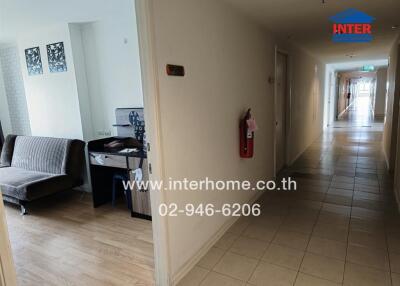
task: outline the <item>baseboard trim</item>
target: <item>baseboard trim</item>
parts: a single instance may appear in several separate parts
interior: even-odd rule
[[[353,105],[354,101],[354,99],[343,111],[338,114],[337,118],[339,118],[344,115],[345,112]]]
[[[92,192],[91,188],[89,184],[84,184],[84,185],[74,188],[74,190],[76,190],[84,192],[90,193]]]
[[[289,166],[292,166],[295,161],[312,145],[322,134],[324,132],[324,128],[322,128],[322,129],[308,145],[301,151],[292,159],[289,162]]]
[[[301,151],[289,162],[289,166],[292,166],[295,161],[305,152],[306,149],[307,151],[308,146],[305,150]],[[311,142],[310,146],[312,144]]]
[[[400,213],[400,204],[399,197],[397,192],[397,188],[395,185],[394,190],[395,198],[398,212]]]
[[[240,217],[232,217],[227,220],[219,230],[219,231],[214,234],[200,249],[190,260],[186,262],[184,266],[174,275],[172,281],[172,285],[176,285],[190,272],[215,244],[229,229]],[[246,203],[252,204],[258,200],[265,192],[260,191],[255,192],[257,193]]]
[[[384,147],[384,143],[382,141],[382,145],[383,153],[387,169],[390,170],[390,165],[388,157],[386,151]]]
[[[346,107],[346,109],[339,113],[337,117],[338,118],[342,117],[343,116],[347,109]]]

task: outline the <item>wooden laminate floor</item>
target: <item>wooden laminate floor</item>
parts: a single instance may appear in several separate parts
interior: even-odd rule
[[[69,285],[154,285],[154,266],[152,232],[151,221],[132,218],[122,203],[114,209],[110,206],[104,206],[97,209],[92,208],[90,193],[83,196],[80,192],[72,191],[38,202],[30,206],[30,214],[23,217],[19,215],[19,208],[12,205],[6,204],[6,213],[14,259],[16,266],[19,286]]]

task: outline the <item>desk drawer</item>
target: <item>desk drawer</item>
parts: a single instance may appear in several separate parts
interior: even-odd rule
[[[112,167],[125,169],[127,168],[126,157],[122,156],[110,155],[105,154],[91,153],[90,156],[90,163],[93,165],[103,166],[108,167]],[[131,169],[134,165],[133,166],[134,161],[134,158],[129,158],[129,162]]]

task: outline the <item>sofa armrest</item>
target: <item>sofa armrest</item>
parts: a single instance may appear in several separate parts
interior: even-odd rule
[[[6,139],[5,140],[1,153],[0,160],[0,166],[6,167],[10,167],[11,165],[13,155],[14,151],[15,142],[17,137],[16,135],[8,135]]]
[[[84,142],[80,140],[72,140],[71,143],[70,147],[68,151],[67,158],[66,170],[66,174],[71,177],[75,180],[82,181],[83,177],[83,172],[85,164],[85,142]]]

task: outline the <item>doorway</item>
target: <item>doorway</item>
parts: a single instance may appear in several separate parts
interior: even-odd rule
[[[339,80],[338,84],[339,86],[337,96],[337,109],[335,127],[349,124],[354,127],[371,127],[371,124],[374,123],[374,117],[376,89],[376,73],[362,73],[358,71],[349,71],[345,72],[339,72]]]
[[[18,207],[8,203],[5,210],[18,283],[24,285],[28,280],[30,285],[59,285],[61,280],[64,284],[83,285],[123,285],[130,281],[135,284],[146,285],[168,285],[164,283],[155,283],[155,265],[159,259],[154,254],[154,248],[160,235],[158,224],[141,218],[149,216],[149,200],[141,195],[149,194],[150,190],[137,191],[133,185],[128,185],[136,178],[130,170],[140,170],[145,181],[148,173],[147,163],[152,157],[153,172],[158,169],[154,154],[158,145],[154,143],[148,156],[141,149],[143,134],[138,139],[137,131],[146,128],[147,142],[156,142],[150,118],[155,117],[152,105],[143,103],[141,57],[136,26],[136,17],[143,17],[142,9],[135,15],[134,5],[139,1],[124,1],[116,5],[105,2],[101,5],[91,5],[97,1],[91,0],[83,8],[77,3],[68,3],[65,18],[72,17],[80,8],[83,14],[80,23],[56,23],[49,20],[45,27],[27,29],[28,37],[21,36],[21,45],[15,46],[16,54],[22,63],[26,63],[24,50],[32,46],[39,46],[43,55],[50,43],[62,42],[63,65],[67,67],[54,76],[48,66],[43,66],[42,76],[29,78],[24,86],[33,94],[38,91],[34,87],[40,85],[40,93],[45,95],[58,94],[43,102],[32,97],[27,102],[29,113],[29,127],[34,121],[37,128],[30,135],[84,140],[87,150],[88,173],[80,174],[79,180],[86,183],[75,189],[71,188],[29,204],[29,215],[25,217],[20,216]],[[58,108],[65,112],[66,107],[73,112],[59,113],[50,121],[40,115],[49,116],[43,109],[54,110]],[[52,123],[68,119],[75,124],[69,128],[59,128]],[[43,167],[53,162],[62,156],[51,156],[46,153],[43,157]],[[0,205],[0,266],[7,262],[2,255],[1,223],[2,215]],[[14,68],[27,78],[29,70],[20,63]],[[113,142],[118,145],[106,149],[105,141]],[[150,199],[153,211],[158,210],[156,201]],[[143,106],[148,120],[142,120]],[[48,12],[56,14],[57,10],[49,7]],[[71,92],[65,91],[65,85],[73,88]],[[131,198],[124,189],[131,189]],[[55,263],[61,256],[63,263]],[[156,254],[168,257],[158,250]],[[39,110],[36,102],[43,103]],[[36,9],[42,8],[42,4],[37,4]],[[35,17],[30,12],[26,17]],[[142,196],[135,201],[135,195]]]
[[[275,108],[275,145],[276,143],[275,152],[275,169],[277,174],[285,167],[286,163],[287,130],[286,126],[287,122],[286,118],[287,110],[287,102],[288,80],[288,54],[278,51],[276,53],[276,75]]]

